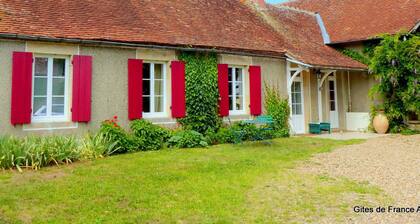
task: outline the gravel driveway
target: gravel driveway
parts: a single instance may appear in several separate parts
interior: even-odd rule
[[[311,163],[306,164],[302,167],[303,171],[313,173],[321,173],[336,177],[344,177],[358,181],[367,181],[371,184],[379,187],[394,200],[390,205],[375,205],[378,206],[386,206],[414,207],[416,210],[420,204],[420,135],[409,136],[391,135],[384,137],[369,139],[363,144],[347,146],[329,153],[321,154],[315,156]],[[348,219],[348,223],[420,223],[420,212],[416,213],[403,214],[399,213],[373,213],[360,214]]]

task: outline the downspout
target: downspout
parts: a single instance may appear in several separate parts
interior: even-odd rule
[[[348,90],[348,112],[352,112],[352,104],[351,91],[350,76],[350,71],[347,71],[347,80],[348,88],[347,86]]]
[[[308,74],[309,80],[309,107],[310,111],[309,109],[310,122],[313,122],[312,115],[312,100],[311,85],[311,75],[309,70]]]

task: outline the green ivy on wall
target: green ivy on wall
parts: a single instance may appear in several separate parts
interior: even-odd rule
[[[349,57],[366,65],[369,65],[370,63],[371,58],[373,57],[374,51],[376,47],[378,44],[375,42],[370,42],[366,44],[365,43],[362,50],[360,51],[354,49],[350,49],[346,48],[338,49],[340,52]]]
[[[186,63],[186,95],[187,117],[178,120],[181,125],[186,129],[194,130],[201,133],[205,133],[210,130],[217,130],[221,124],[221,119],[218,115],[218,100],[219,96],[218,89],[217,55],[211,53],[181,52],[178,58]]]

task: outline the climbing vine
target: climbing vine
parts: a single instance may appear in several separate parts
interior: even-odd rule
[[[359,51],[354,49],[350,49],[346,48],[338,49],[340,52],[349,57],[366,65],[369,65],[370,63],[371,58],[373,57],[374,51],[376,47],[379,44],[375,41],[371,42],[366,44],[364,44],[363,49]]]
[[[217,82],[218,84],[217,71],[217,55],[208,53],[185,52],[181,52],[178,58],[186,63],[186,95],[187,115],[184,119],[179,119],[179,123],[183,125],[184,128],[194,130],[201,133],[205,133],[210,130],[216,130],[221,124],[221,120],[218,114],[218,98],[219,96]]]
[[[382,40],[379,45],[375,48],[374,52],[369,64],[370,71],[380,83],[373,87],[371,91],[373,96],[379,96],[383,102],[383,108],[390,122],[391,131],[395,132],[399,132],[403,126],[409,114],[414,114],[420,117],[420,73],[420,36],[406,33],[399,33],[395,35],[384,35]]]

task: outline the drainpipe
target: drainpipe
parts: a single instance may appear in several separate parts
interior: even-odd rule
[[[347,86],[348,90],[348,112],[352,112],[352,105],[351,92],[350,77],[350,71],[347,71],[347,77],[348,81],[347,79],[348,88]]]

